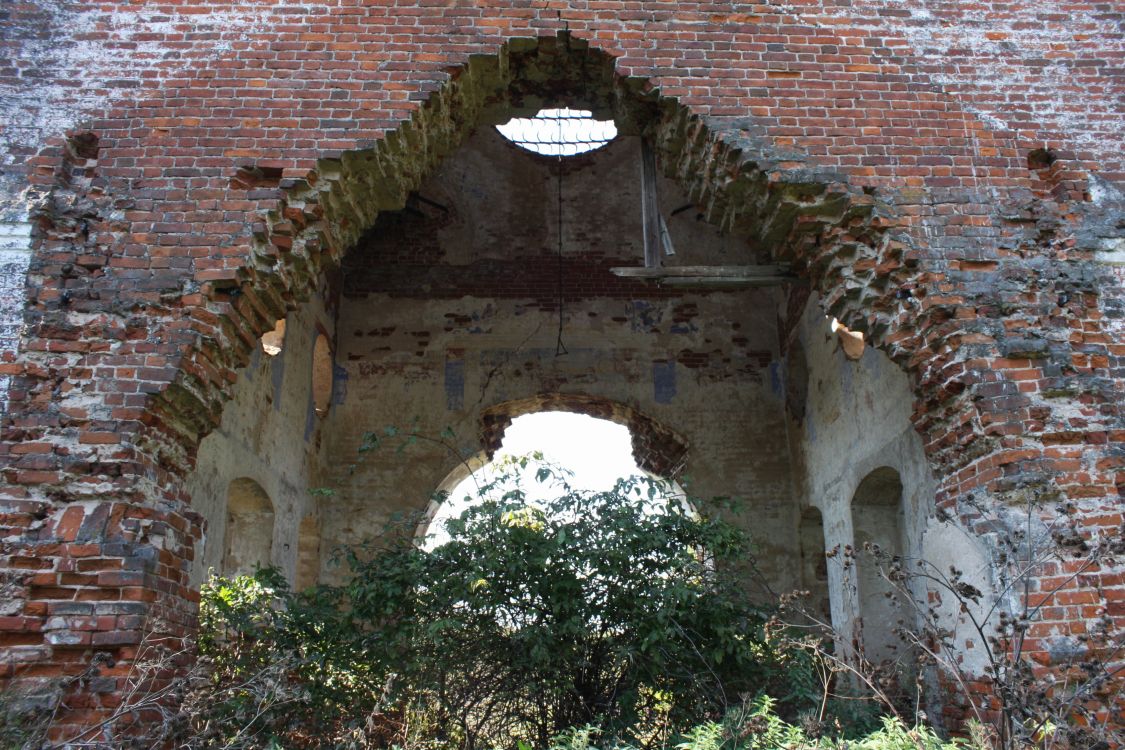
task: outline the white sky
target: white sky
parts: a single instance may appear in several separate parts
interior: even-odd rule
[[[618,479],[634,475],[647,476],[637,465],[632,455],[631,438],[628,428],[609,421],[567,412],[540,412],[515,418],[507,429],[501,447],[493,460],[498,460],[506,456],[519,456],[538,451],[543,454],[544,462],[564,467],[575,474],[568,481],[574,489],[595,491],[610,489]],[[476,482],[484,484],[489,481],[490,464],[477,472],[474,477],[468,477],[455,487],[435,515],[427,531],[431,535],[424,547],[431,549],[449,540],[444,530],[444,520],[458,516],[477,497]],[[549,488],[535,482],[535,466],[522,474],[527,479],[522,488],[530,499],[549,499]]]
[[[544,155],[565,156],[587,152],[603,146],[617,136],[615,122],[595,120],[591,111],[564,109],[542,109],[534,118],[515,118],[497,128],[502,135],[524,148]]]

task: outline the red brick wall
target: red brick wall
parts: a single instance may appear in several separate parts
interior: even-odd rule
[[[1125,477],[1121,276],[1099,260],[1121,232],[1112,193],[1122,174],[1119,98],[1122,88],[1120,15],[1107,4],[863,2],[847,5],[597,2],[386,5],[340,0],[318,4],[247,3],[66,5],[27,3],[8,6],[2,66],[5,215],[31,208],[35,231],[20,351],[3,353],[0,374],[13,378],[0,448],[3,481],[0,531],[14,595],[0,619],[7,673],[24,664],[45,674],[87,662],[91,646],[110,646],[126,657],[139,636],[138,618],[156,612],[170,633],[191,630],[193,599],[185,574],[202,521],[177,487],[255,341],[348,248],[337,244],[365,226],[309,240],[321,215],[352,216],[341,206],[285,198],[329,183],[360,191],[363,178],[317,160],[378,147],[397,155],[463,126],[431,111],[408,139],[383,141],[434,93],[462,81],[471,55],[495,56],[509,38],[552,37],[563,29],[613,58],[618,76],[647,80],[669,106],[704,119],[698,139],[665,140],[662,165],[715,217],[747,222],[817,287],[833,313],[903,365],[916,381],[916,421],[941,484],[939,503],[952,509],[971,491],[1001,501],[1032,486],[1073,503],[1084,534],[1118,534]],[[1074,580],[1043,630],[1068,630],[1098,607],[1125,623],[1125,589],[1119,568],[1104,567]],[[427,161],[398,158],[387,203],[424,174]],[[1059,158],[1048,170],[1028,170],[1028,151],[1047,145]],[[770,211],[802,203],[778,235]],[[852,207],[814,210],[836,196]],[[258,167],[250,186],[238,170]]]

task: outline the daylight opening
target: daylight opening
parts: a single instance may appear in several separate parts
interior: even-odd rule
[[[281,352],[284,340],[286,322],[283,317],[277,321],[274,329],[264,334],[261,338],[261,345],[264,352],[268,355],[275,356]]]
[[[572,489],[591,492],[611,490],[619,479],[635,478],[656,480],[662,490],[650,499],[654,508],[672,498],[687,502],[683,492],[677,484],[654,476],[638,466],[632,450],[632,439],[628,427],[606,420],[569,412],[552,411],[524,415],[513,419],[493,460],[457,482],[456,472],[441,490],[448,490],[448,495],[431,509],[429,522],[424,528],[423,548],[434,549],[450,540],[446,525],[449,520],[459,518],[466,509],[480,500],[480,489],[495,483],[511,466],[510,461],[534,455],[518,473],[518,485],[504,483],[502,492],[521,491],[530,506],[552,499],[559,486],[536,480],[539,468],[554,466],[570,472],[567,482]]]
[[[543,109],[532,118],[514,118],[505,124],[497,126],[497,130],[506,138],[520,147],[542,155],[553,156],[570,156],[593,151],[606,145],[617,136],[617,128],[612,120],[596,120],[590,110],[558,109]]]

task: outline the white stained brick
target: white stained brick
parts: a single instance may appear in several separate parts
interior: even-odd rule
[[[26,301],[25,281],[31,255],[30,241],[31,225],[26,222],[0,223],[0,360],[17,353],[22,325],[22,316]],[[10,377],[0,375],[0,415],[8,412],[8,396],[10,388]]]

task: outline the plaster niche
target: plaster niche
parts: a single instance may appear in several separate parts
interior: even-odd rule
[[[880,467],[866,475],[857,488],[851,503],[857,560],[857,581],[860,619],[862,623],[864,656],[874,662],[892,660],[901,654],[901,643],[895,631],[909,625],[909,604],[893,579],[893,566],[902,562],[904,547],[904,532],[903,485],[898,472],[888,467]]]
[[[256,568],[270,565],[272,561],[272,549],[274,525],[274,506],[268,494],[257,482],[248,478],[240,478],[232,481],[228,491],[228,509],[225,544],[222,569],[225,576],[251,573]]]

